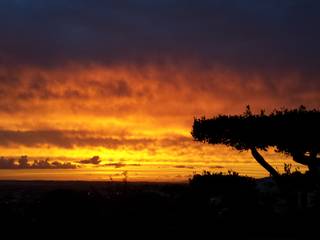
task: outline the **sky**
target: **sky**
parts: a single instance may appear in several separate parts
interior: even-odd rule
[[[211,146],[194,142],[190,134],[194,117],[209,116],[220,114],[241,114],[249,103],[253,111],[267,110],[284,107],[292,108],[304,105],[309,108],[318,108],[320,104],[320,14],[320,2],[315,0],[205,0],[199,1],[183,0],[126,0],[122,1],[72,0],[43,1],[39,0],[1,0],[0,5],[0,179],[52,179],[111,180],[128,179],[134,181],[184,181],[196,172],[233,170],[251,176],[260,177],[268,175],[252,158],[248,152],[240,152],[221,146]],[[282,169],[284,161],[290,162],[290,158],[270,151],[263,154],[277,169]]]

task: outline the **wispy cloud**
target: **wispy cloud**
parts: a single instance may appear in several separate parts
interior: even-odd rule
[[[121,168],[130,166],[133,167],[131,166],[138,167],[142,165],[140,164],[129,164],[122,162],[118,162],[116,163],[110,163],[101,165],[101,166],[106,167],[110,167]]]
[[[85,131],[55,130],[38,130],[22,131],[0,130],[0,146],[5,147],[15,147],[19,146],[36,147],[53,146],[62,148],[89,147],[103,147],[111,149],[115,149],[123,147],[139,150],[154,146],[155,145],[160,147],[183,146],[192,143],[191,137],[177,136],[169,136],[164,138],[158,139],[155,137],[151,138],[141,137],[132,138],[129,134],[127,137],[106,137],[95,132]],[[93,158],[81,161],[81,163],[89,163],[98,164],[100,161],[98,156],[94,156]]]
[[[155,139],[140,138],[136,139],[121,138],[105,137],[101,136],[97,137],[91,136],[86,136],[87,132],[79,131],[47,130],[24,131],[20,131],[0,130],[0,146],[11,147],[19,146],[36,147],[40,147],[46,145],[54,146],[62,148],[72,148],[78,146],[102,146],[106,148],[110,148],[115,149],[122,146],[133,147],[142,147],[153,143]]]
[[[194,169],[194,167],[193,166],[181,165],[176,165],[173,167],[177,168],[181,168],[190,169]]]

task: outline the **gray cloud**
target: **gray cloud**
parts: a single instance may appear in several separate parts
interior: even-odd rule
[[[0,157],[0,169],[73,169],[77,168],[77,165],[75,165],[69,162],[64,162],[62,163],[57,161],[49,162],[48,159],[44,160],[36,160],[32,163],[29,163],[27,156],[21,156],[18,160],[10,158]]]
[[[26,77],[23,70],[17,68],[15,71],[5,68],[0,68],[0,98],[13,98],[17,100],[24,101],[35,99],[44,100],[67,99],[67,100],[74,99],[86,99],[92,97],[110,98],[111,97],[123,98],[128,97],[141,97],[141,91],[134,91],[133,87],[124,79],[113,79],[112,77],[105,79],[99,81],[95,79],[89,79],[73,80],[67,79],[67,85],[65,78],[61,77],[59,79],[51,77],[48,77],[48,73],[35,72],[31,77]],[[72,87],[68,86],[70,83]]]
[[[194,169],[194,167],[193,166],[181,165],[177,165],[173,167],[175,168],[179,168],[190,169]]]
[[[141,166],[141,164],[129,164],[121,162],[116,162],[118,163],[110,163],[101,165],[101,166],[106,167],[111,167],[120,168],[130,166]]]
[[[129,136],[125,136],[118,138],[99,136],[91,137],[91,131],[47,130],[17,131],[5,130],[0,130],[0,146],[5,147],[27,146],[28,147],[38,147],[46,145],[64,148],[70,148],[86,146],[102,146],[106,148],[115,149],[123,147],[126,147],[137,150],[144,149],[156,145],[164,147],[177,146],[186,146],[192,144],[192,139],[187,137],[175,136],[161,139],[161,140],[153,138],[130,138]],[[89,163],[98,164],[99,158],[100,157],[96,156],[93,158],[81,161],[81,163]]]
[[[97,165],[100,164],[101,161],[99,156],[95,156],[89,159],[79,161],[79,163],[84,164],[93,164]]]
[[[8,147],[12,145],[21,145],[29,147],[34,147],[38,146],[42,144],[48,144],[60,147],[69,148],[73,148],[73,143],[65,136],[63,132],[59,131],[44,130],[36,131],[16,131],[4,130],[0,130],[0,145],[3,146]]]
[[[259,71],[282,70],[295,70],[311,75],[319,70],[320,34],[317,30],[320,19],[319,13],[320,3],[316,0],[284,0],[280,2],[276,0],[264,1],[247,0],[179,1],[160,0],[152,1],[91,1],[79,0],[46,2],[38,0],[20,1],[3,0],[0,4],[0,27],[2,31],[2,36],[0,40],[0,60],[4,65],[13,63],[43,65],[51,66],[62,64],[69,61],[92,63],[113,64],[123,63],[134,64],[156,62],[160,64],[167,59],[175,63],[187,60],[199,62],[204,66],[208,64],[221,65],[242,70],[255,69]]]

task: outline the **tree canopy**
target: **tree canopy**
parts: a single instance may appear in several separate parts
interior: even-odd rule
[[[251,150],[253,156],[260,164],[268,170],[271,175],[277,175],[277,171],[264,160],[257,150],[262,150],[266,151],[269,147],[274,147],[276,151],[291,155],[294,161],[308,166],[310,170],[317,170],[320,166],[320,158],[317,156],[320,152],[320,111],[315,109],[308,110],[303,106],[296,109],[287,109],[275,110],[267,115],[263,110],[258,114],[253,114],[248,105],[245,113],[240,115],[220,115],[208,119],[204,117],[198,119],[194,119],[192,135],[195,140],[212,144],[223,144],[234,148],[238,150]]]

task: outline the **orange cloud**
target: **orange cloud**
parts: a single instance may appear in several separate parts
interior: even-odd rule
[[[271,110],[276,107],[283,106],[289,107],[304,104],[310,107],[316,107],[320,100],[317,88],[306,87],[302,85],[299,74],[293,73],[281,74],[281,82],[277,82],[277,72],[265,77],[257,72],[251,74],[214,67],[202,67],[189,63],[184,65],[153,65],[140,67],[127,65],[111,66],[94,65],[86,66],[73,64],[60,68],[21,67],[14,70],[0,67],[0,78],[6,80],[0,82],[0,94],[2,100],[0,104],[0,148],[7,156],[27,154],[31,156],[63,157],[81,159],[96,155],[113,159],[118,162],[127,161],[122,167],[133,167],[145,162],[152,163],[151,168],[164,164],[180,171],[200,170],[211,168],[210,161],[214,166],[222,164],[218,161],[224,161],[226,166],[243,169],[255,166],[254,162],[247,162],[250,156],[244,157],[235,152],[227,153],[218,148],[200,145],[192,141],[190,134],[193,117],[204,115],[210,116],[221,113],[242,113],[246,104],[251,104],[253,108]],[[111,165],[116,163],[104,163],[105,167]],[[234,162],[238,157],[240,162]],[[281,161],[275,164],[282,165]]]

